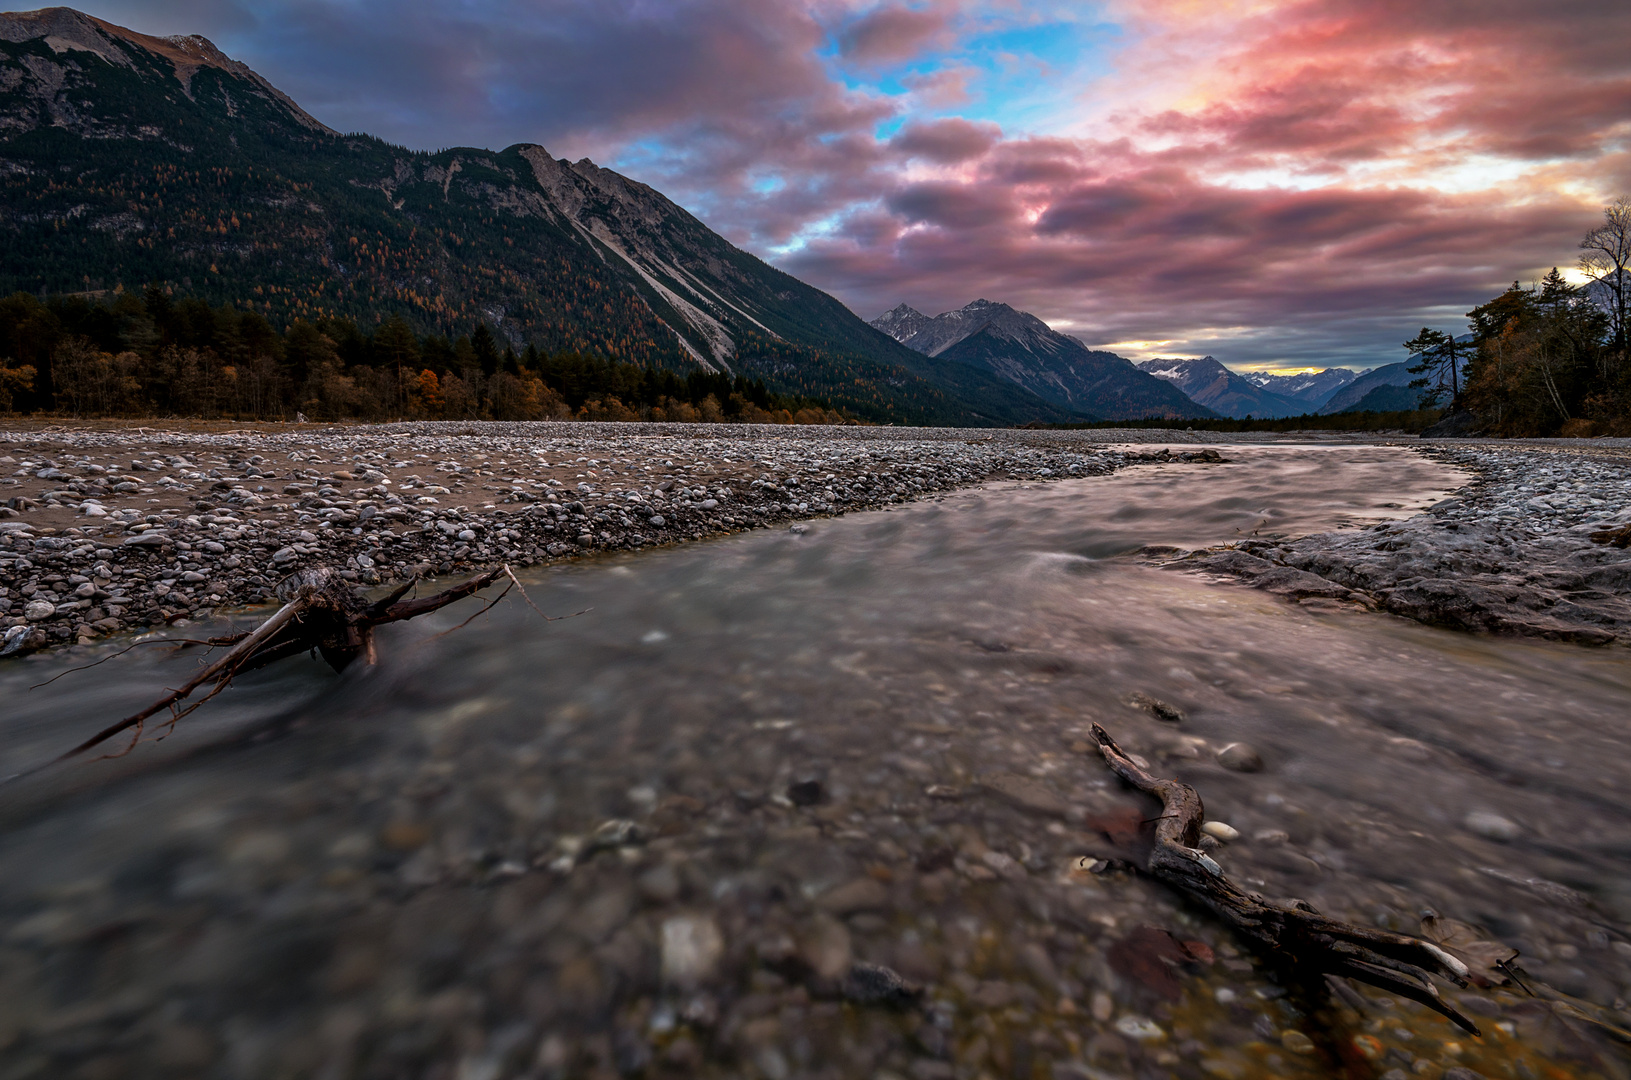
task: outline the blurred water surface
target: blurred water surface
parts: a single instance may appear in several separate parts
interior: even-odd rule
[[[1383,447],[1236,447],[1225,466],[1170,465],[1042,486],[1002,485],[882,512],[536,571],[523,580],[553,623],[513,601],[442,637],[476,610],[471,602],[384,635],[381,665],[336,676],[304,660],[247,679],[158,741],[114,759],[55,768],[0,789],[0,1076],[443,1076],[692,1075],[977,1077],[1439,1075],[1461,1066],[1492,1076],[1627,1075],[1603,1031],[1505,986],[1459,994],[1485,1035],[1472,1040],[1426,1010],[1372,994],[1320,1020],[1303,1016],[1206,915],[1136,875],[1082,873],[1082,858],[1133,857],[1152,805],[1115,785],[1081,739],[1096,720],[1159,770],[1189,781],[1240,837],[1213,853],[1232,875],[1269,896],[1299,896],[1337,917],[1414,932],[1426,905],[1517,951],[1532,976],[1611,1018],[1631,994],[1631,844],[1627,840],[1631,680],[1621,653],[1458,635],[1360,611],[1312,609],[1152,565],[1139,548],[1219,544],[1254,532],[1298,534],[1411,514],[1466,479],[1410,452]],[[184,679],[197,658],[150,649],[28,691],[85,658],[48,656],[0,667],[0,772],[27,768]],[[886,965],[926,989],[917,1006],[896,1010],[844,999],[843,975],[856,960]],[[1215,752],[1239,740],[1256,748],[1262,772],[1224,770]],[[1149,928],[1208,945],[1182,959],[1149,952]],[[1135,694],[1181,708],[1181,724],[1157,721]]]

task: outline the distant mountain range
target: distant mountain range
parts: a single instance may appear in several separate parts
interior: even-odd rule
[[[1421,377],[1408,371],[1413,361],[1409,360],[1372,369],[1364,373],[1329,397],[1319,411],[1323,415],[1354,411],[1392,411],[1418,408],[1423,393],[1419,390],[1411,389],[1407,384]]]
[[[1284,375],[1255,372],[1245,373],[1244,377],[1255,385],[1280,396],[1313,409],[1320,407],[1336,392],[1356,379],[1361,373],[1347,368],[1330,368],[1322,370],[1291,375]]]
[[[1075,338],[1053,330],[1035,316],[1002,304],[982,299],[932,318],[902,303],[869,324],[915,351],[936,361],[942,374],[961,367],[992,374],[1057,406],[1079,414],[1106,419],[1211,417],[1219,414],[1189,398],[1179,387],[1148,374],[1117,354],[1089,349]]]
[[[421,153],[329,129],[262,77],[200,37],[152,38],[64,7],[0,15],[0,296],[15,291],[105,296],[157,282],[210,301],[251,308],[275,323],[340,317],[368,326],[398,314],[423,333],[460,334],[488,324],[502,341],[683,370],[695,367],[760,378],[776,391],[819,397],[882,422],[984,425],[1083,419],[1084,413],[1058,395],[1039,395],[985,363],[926,357],[870,327],[838,301],[737,248],[657,191],[589,161],[559,161],[537,145]]]
[[[1139,370],[1172,383],[1192,399],[1224,416],[1235,418],[1250,416],[1258,418],[1275,418],[1302,414],[1309,410],[1304,406],[1255,384],[1244,377],[1229,370],[1211,356],[1198,359],[1154,359],[1138,364]]]

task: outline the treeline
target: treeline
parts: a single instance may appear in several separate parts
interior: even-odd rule
[[[1622,198],[1605,209],[1604,223],[1581,238],[1579,268],[1590,281],[1585,287],[1572,286],[1556,268],[1531,288],[1515,283],[1499,296],[1469,312],[1468,335],[1452,335],[1426,328],[1405,346],[1418,360],[1411,370],[1425,376],[1414,385],[1427,390],[1430,403],[1444,402],[1471,422],[1467,425],[1490,435],[1521,437],[1631,435],[1631,366],[1628,362],[1628,307],[1631,303],[1631,201]]]
[[[53,413],[83,417],[158,416],[277,420],[497,419],[503,420],[570,419],[641,421],[788,423],[853,423],[820,399],[771,392],[759,379],[622,363],[573,351],[545,352],[530,344],[520,352],[482,325],[459,337],[419,336],[403,319],[392,317],[369,332],[348,319],[296,320],[281,331],[259,312],[182,297],[154,285],[140,294],[36,296],[22,292],[0,301],[0,412]]]
[[[1093,422],[1076,425],[1052,425],[1077,429],[1127,429],[1131,428],[1225,432],[1361,431],[1368,432],[1399,431],[1416,434],[1438,422],[1446,413],[1442,408],[1428,407],[1416,410],[1347,412],[1327,415],[1309,414],[1293,417],[1256,419],[1251,417],[1241,418],[1179,419],[1155,418]]]

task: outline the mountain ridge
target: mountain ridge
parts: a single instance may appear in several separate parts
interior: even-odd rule
[[[1034,315],[983,298],[931,318],[902,303],[869,324],[932,360],[988,371],[1060,407],[1104,419],[1212,417],[1218,414],[1188,398],[1179,388],[1138,370],[1131,362],[1115,354],[1089,349],[1074,337],[1055,331]]]
[[[639,364],[718,371],[763,379],[776,391],[826,399],[879,422],[989,425],[1079,419],[1078,415],[976,368],[951,374],[867,325],[839,301],[731,244],[656,189],[588,161],[561,161],[536,144],[419,153],[364,135],[339,135],[310,116],[268,81],[198,37],[153,38],[62,7],[0,16],[0,292],[93,292],[163,282],[212,302],[241,304],[278,323],[329,318],[374,322],[398,314],[422,331],[450,334],[489,324],[501,339]]]
[[[1258,372],[1247,372],[1242,375],[1255,385],[1291,400],[1303,403],[1310,412],[1322,407],[1330,397],[1364,373],[1348,368],[1327,368],[1318,371],[1287,375]]]
[[[1299,403],[1257,385],[1226,367],[1211,356],[1198,359],[1153,359],[1137,364],[1139,370],[1170,381],[1193,400],[1224,416],[1237,419],[1246,417],[1271,418],[1299,415],[1309,410]]]
[[[1420,391],[1411,390],[1407,384],[1419,377],[1408,371],[1413,360],[1380,366],[1365,372],[1330,396],[1319,411],[1322,416],[1358,410],[1362,401],[1377,391],[1385,391],[1374,397],[1368,408],[1381,408],[1385,405],[1389,411],[1417,407],[1421,396]]]

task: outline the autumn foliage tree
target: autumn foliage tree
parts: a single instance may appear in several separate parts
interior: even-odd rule
[[[1536,287],[1525,289],[1516,283],[1502,295],[1470,312],[1474,358],[1469,368],[1464,404],[1477,415],[1489,434],[1523,436],[1590,433],[1596,424],[1615,424],[1619,389],[1605,378],[1598,358],[1609,345],[1609,318],[1602,306],[1570,285],[1555,267]]]
[[[0,300],[0,411],[55,412],[82,417],[151,416],[286,420],[301,414],[315,420],[387,420],[403,418],[466,420],[600,419],[780,423],[849,421],[818,399],[770,392],[761,380],[697,370],[682,372],[574,351],[548,353],[529,343],[521,352],[481,324],[467,337],[420,336],[402,317],[384,319],[370,332],[345,319],[296,319],[281,331],[255,310],[210,305],[154,287],[101,300],[85,296],[36,297],[25,292]]]

